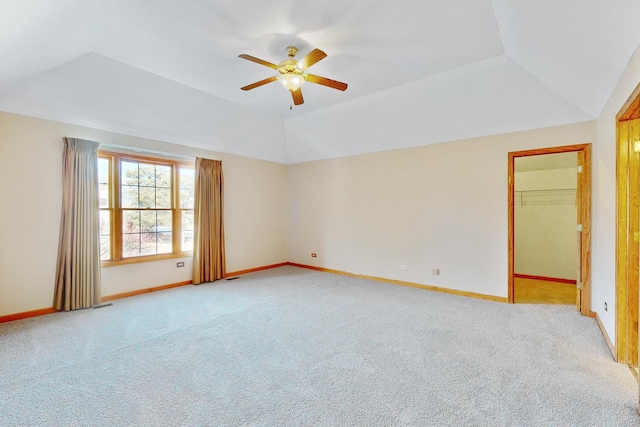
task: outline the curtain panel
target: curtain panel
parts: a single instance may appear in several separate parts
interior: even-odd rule
[[[54,298],[54,309],[66,311],[87,308],[100,303],[101,298],[100,291],[99,213],[99,202],[97,142],[64,137],[63,164],[63,195]]]
[[[193,285],[218,280],[224,277],[226,272],[223,214],[223,184],[222,161],[200,158],[196,158],[195,173],[194,218],[193,278]]]

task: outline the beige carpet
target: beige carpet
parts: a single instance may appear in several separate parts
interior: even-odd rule
[[[580,316],[570,306],[512,305],[466,298],[291,267],[284,267],[211,284],[183,287],[115,301],[111,307],[58,314],[0,325],[0,426],[452,426],[640,426],[636,410],[637,384],[626,366],[615,364],[593,319]]]

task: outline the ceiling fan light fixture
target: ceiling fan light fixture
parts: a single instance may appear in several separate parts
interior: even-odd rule
[[[285,73],[277,76],[277,80],[289,91],[293,92],[299,89],[305,81],[304,76],[292,73]]]

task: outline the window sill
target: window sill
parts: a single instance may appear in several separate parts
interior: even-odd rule
[[[149,262],[160,261],[170,259],[192,257],[194,252],[190,251],[188,252],[176,253],[156,255],[144,256],[128,258],[123,259],[114,261],[101,261],[101,267],[109,267],[130,264],[144,263]]]

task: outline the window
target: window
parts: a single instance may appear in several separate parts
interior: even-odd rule
[[[104,263],[135,262],[183,255],[192,250],[193,240],[193,222],[194,168],[193,164],[113,153],[99,152],[100,215],[100,233],[101,259]]]

